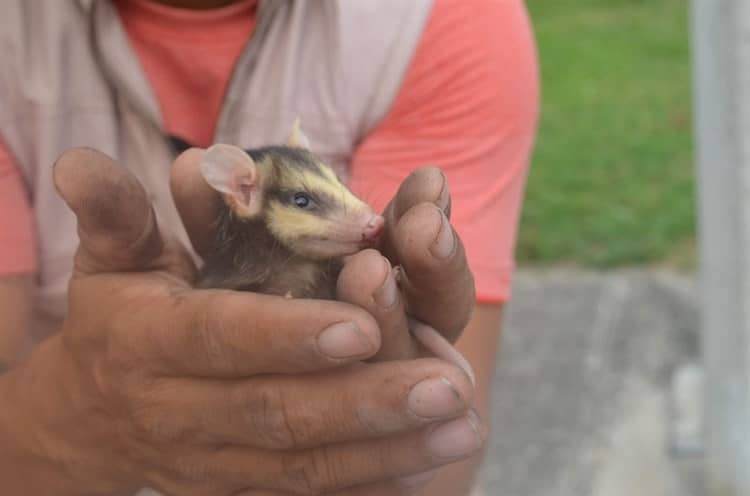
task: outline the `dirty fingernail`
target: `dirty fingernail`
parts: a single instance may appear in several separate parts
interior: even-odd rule
[[[423,380],[413,387],[409,394],[407,399],[409,409],[418,416],[425,418],[435,418],[444,417],[460,413],[465,407],[462,399],[456,388],[445,377],[437,377]]]
[[[386,277],[383,286],[374,292],[374,297],[375,301],[378,306],[384,309],[387,309],[393,306],[397,302],[398,294],[398,289],[393,275],[391,270],[390,263],[383,257],[383,261],[386,267]]]
[[[436,213],[439,218],[440,224],[440,228],[436,238],[430,248],[431,253],[438,259],[445,259],[453,252],[455,244],[454,233],[447,219],[442,211],[436,209]]]
[[[479,431],[478,422],[478,418],[474,412],[470,412],[466,416],[446,423],[434,429],[427,439],[427,448],[434,457],[445,459],[455,459],[467,456],[479,450],[482,444],[482,440]]]
[[[370,354],[375,351],[375,346],[361,330],[352,322],[343,322],[332,325],[321,332],[318,336],[317,341],[319,350],[324,354],[335,359],[340,359],[353,357]]]
[[[397,284],[398,286],[398,284],[403,282],[403,269],[401,265],[398,265],[393,268],[392,273],[394,279]]]
[[[440,194],[438,198],[437,204],[448,216],[450,211],[450,194],[449,185],[445,173],[441,170],[441,174],[443,178],[443,186],[441,190]]]

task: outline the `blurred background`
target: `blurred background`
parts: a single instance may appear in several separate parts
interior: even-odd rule
[[[529,180],[518,249],[519,260],[525,265],[560,264],[597,268],[609,268],[636,264],[663,265],[690,270],[695,263],[690,61],[687,0],[526,0],[535,29],[541,62],[543,101],[538,141]]]
[[[499,364],[495,375],[493,434],[482,476],[487,495],[517,496],[552,495],[633,496],[706,494],[699,398],[700,375],[694,366],[699,360],[699,317],[696,287],[696,246],[690,43],[688,0],[527,0],[540,52],[543,99],[539,135],[528,184],[517,251],[520,268],[514,282],[514,296],[506,314]]]

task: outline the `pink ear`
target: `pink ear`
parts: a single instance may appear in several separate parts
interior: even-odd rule
[[[230,203],[241,216],[254,216],[260,210],[261,202],[261,197],[258,173],[256,165],[248,154],[238,147],[224,144],[217,144],[208,148],[200,164],[201,174],[209,185],[216,190],[226,195],[231,201]]]

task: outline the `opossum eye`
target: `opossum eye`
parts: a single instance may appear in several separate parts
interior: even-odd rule
[[[307,194],[302,192],[298,192],[294,194],[293,201],[296,206],[300,208],[308,208],[313,205],[313,201],[311,197]]]

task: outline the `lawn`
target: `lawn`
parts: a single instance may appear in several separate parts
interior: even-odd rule
[[[690,77],[687,0],[526,0],[537,36],[541,62],[543,103],[538,140],[528,185],[517,252],[521,264],[571,264],[592,267],[608,267],[635,264],[666,264],[688,267],[694,262],[694,215]]]

